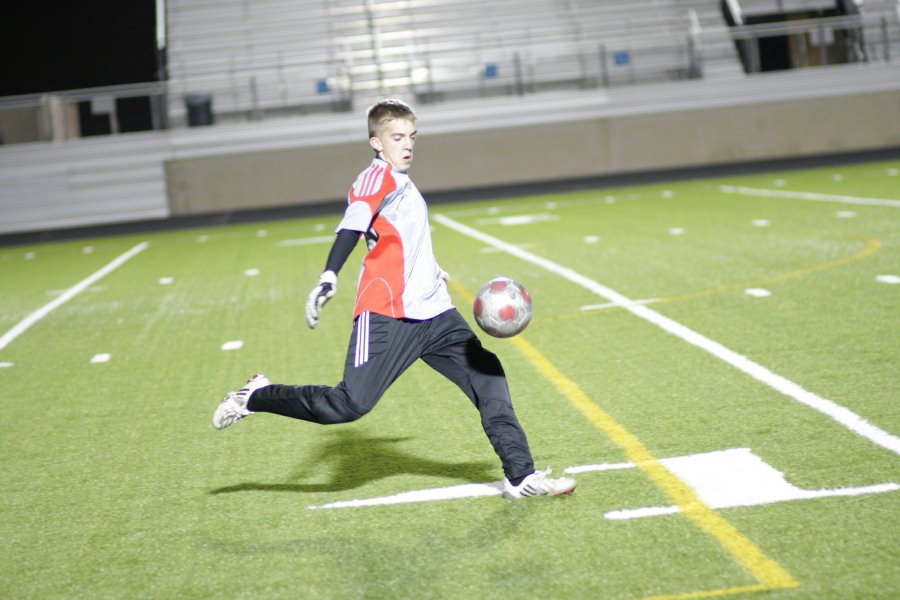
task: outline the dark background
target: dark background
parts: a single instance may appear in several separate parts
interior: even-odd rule
[[[0,11],[0,96],[35,93],[160,80],[158,75],[154,0],[70,0],[28,1],[2,0]]]

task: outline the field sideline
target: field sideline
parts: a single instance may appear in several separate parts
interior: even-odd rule
[[[523,335],[509,340],[482,339],[504,361],[517,409],[539,465],[574,474],[580,485],[571,497],[509,503],[498,496],[501,470],[465,397],[424,365],[413,366],[366,419],[328,428],[257,414],[222,432],[213,431],[209,419],[219,399],[258,369],[281,383],[337,383],[344,360],[361,246],[349,261],[318,330],[308,330],[302,317],[304,297],[322,269],[337,215],[1,247],[0,372],[4,385],[2,536],[8,550],[0,585],[1,598],[203,598],[207,597],[438,598],[561,596],[581,598],[895,598],[900,585],[900,412],[896,409],[900,367],[900,161],[891,161],[432,205],[435,253],[451,277],[453,299],[468,319],[472,291],[500,273],[526,283],[535,301],[535,318]]]

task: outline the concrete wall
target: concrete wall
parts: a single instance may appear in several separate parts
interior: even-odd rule
[[[169,160],[165,165],[167,190],[171,215],[201,214],[322,202],[345,196],[354,177],[372,156],[364,139],[358,143],[333,144],[295,149],[273,150]]]
[[[4,144],[14,144],[31,142],[41,140],[43,134],[41,124],[42,112],[40,108],[29,107],[27,108],[0,108],[0,140]]]
[[[432,193],[726,164],[900,148],[900,63],[876,65],[852,65],[742,77],[500,97],[418,106],[420,134],[413,174],[423,193]],[[0,235],[214,213],[343,201],[353,178],[372,157],[365,139],[365,109],[373,98],[358,98],[349,112],[65,140],[0,146]]]
[[[430,134],[422,129],[412,174],[422,192],[443,191],[696,166],[900,147],[900,91],[893,91],[691,108],[635,114],[617,114],[540,124],[473,129]],[[322,202],[344,198],[354,176],[366,165],[372,155],[362,135],[359,141],[316,146],[167,160],[165,167],[171,214],[184,215]]]

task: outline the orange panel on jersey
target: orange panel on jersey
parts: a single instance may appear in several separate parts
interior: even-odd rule
[[[385,219],[379,216],[374,220],[373,227],[378,235],[377,243],[364,260],[364,271],[359,284],[357,302],[354,314],[355,319],[361,312],[368,311],[400,319],[405,316],[403,303],[404,277],[405,271],[402,241],[398,231]]]

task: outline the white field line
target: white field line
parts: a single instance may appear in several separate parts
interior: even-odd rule
[[[757,506],[781,502],[822,498],[856,496],[889,492],[900,490],[900,485],[890,482],[858,487],[843,487],[810,490],[796,487],[785,479],[784,474],[765,462],[748,448],[737,448],[663,459],[659,461],[694,490],[706,504],[715,509]],[[484,483],[472,483],[402,492],[386,496],[333,501],[325,504],[308,506],[310,510],[394,505],[502,495],[504,481]],[[620,520],[682,512],[679,506],[652,506],[615,510],[605,513],[605,519]],[[564,470],[568,474],[635,469],[635,463],[625,462],[572,466]]]
[[[793,191],[753,188],[738,186],[723,186],[718,187],[721,192],[764,197],[773,197],[854,204],[863,205],[871,205],[893,207],[900,207],[900,200],[861,197],[815,193],[811,192],[797,192]]]
[[[118,257],[102,268],[66,291],[44,306],[30,314],[6,333],[0,339],[0,350],[1,350],[32,326],[64,303],[70,300],[102,278],[148,247],[149,243],[145,241],[137,245]]]
[[[330,243],[334,241],[335,236],[331,236],[321,236],[309,238],[292,239],[284,240],[277,242],[276,245],[280,247],[287,247]]]
[[[484,483],[474,483],[438,488],[405,492],[385,497],[337,501],[321,505],[307,506],[309,510],[340,508],[352,508],[424,502],[501,495],[503,490],[503,481]]]
[[[579,308],[580,311],[586,311],[601,310],[620,306],[616,303],[605,303],[603,304],[587,305]],[[657,299],[643,299],[639,300],[635,300],[634,303],[636,305],[644,305],[653,303],[657,301]]]
[[[568,268],[457,222],[443,215],[438,214],[433,217],[435,221],[462,234],[503,250],[512,255],[550,271],[604,298],[637,316],[648,321],[687,342],[702,349],[759,381],[805,405],[824,414],[848,429],[884,448],[900,455],[900,439],[872,424],[859,415],[836,403],[806,390],[799,385],[777,374],[745,357],[673,320],[658,313],[595,281]]]

